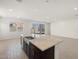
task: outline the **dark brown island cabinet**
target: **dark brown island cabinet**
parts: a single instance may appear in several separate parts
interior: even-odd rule
[[[56,59],[54,58],[55,50],[55,46],[52,47],[47,49],[48,50],[42,51],[31,43],[32,42],[29,42],[29,46],[23,39],[23,49],[28,57],[30,59]]]

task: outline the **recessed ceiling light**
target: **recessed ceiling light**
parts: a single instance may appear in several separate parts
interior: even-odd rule
[[[12,10],[14,9],[9,9],[10,12],[14,11]]]
[[[38,12],[38,9],[34,9],[35,12]]]
[[[75,12],[78,8],[74,8]]]
[[[50,19],[50,17],[46,17],[46,19]]]
[[[17,18],[20,18],[20,16],[17,16]]]

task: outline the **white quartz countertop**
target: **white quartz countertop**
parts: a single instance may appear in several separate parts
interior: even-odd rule
[[[44,51],[58,44],[64,40],[60,39],[59,39],[52,36],[46,36],[38,38],[37,38],[29,41],[31,42],[31,43],[42,51]]]

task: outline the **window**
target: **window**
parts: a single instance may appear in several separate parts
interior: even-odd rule
[[[45,24],[40,24],[42,23],[38,24],[40,23],[33,23],[32,26],[32,33],[35,34],[45,34]]]

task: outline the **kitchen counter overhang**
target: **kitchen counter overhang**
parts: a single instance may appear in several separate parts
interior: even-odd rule
[[[43,36],[45,37],[41,37],[31,40],[28,41],[33,44],[35,46],[42,51],[44,51],[60,43],[64,40],[61,39],[53,38],[53,36]]]

